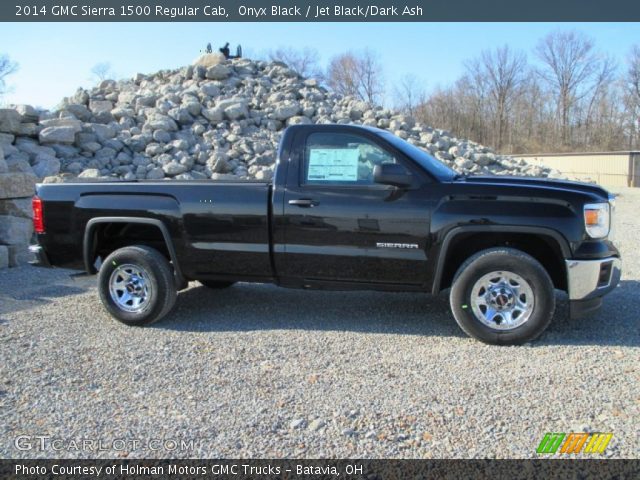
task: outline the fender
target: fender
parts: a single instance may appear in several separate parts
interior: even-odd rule
[[[475,233],[491,233],[495,232],[504,233],[528,233],[548,236],[554,239],[561,251],[564,258],[571,258],[571,251],[568,243],[564,237],[558,232],[550,228],[540,227],[513,226],[499,225],[483,225],[473,226],[469,225],[456,227],[448,231],[445,235],[439,253],[432,286],[432,294],[438,294],[440,290],[441,279],[444,269],[448,249],[452,240],[459,234],[472,232]]]
[[[88,222],[85,228],[83,243],[83,257],[86,271],[93,274],[97,272],[90,260],[94,241],[93,235],[96,225],[103,223],[133,223],[151,225],[156,227],[160,230],[168,250],[174,269],[174,274],[176,285],[183,285],[186,281],[181,271],[172,239],[166,226],[161,220],[141,217],[95,217]]]

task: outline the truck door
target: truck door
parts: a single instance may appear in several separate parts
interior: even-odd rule
[[[299,135],[289,165],[283,201],[282,245],[276,245],[276,269],[283,282],[287,279],[369,283],[379,283],[417,286],[426,283],[426,265],[429,235],[430,207],[427,185],[420,188],[401,189],[391,186],[373,183],[373,167],[382,163],[400,163],[411,173],[419,174],[406,158],[372,134],[354,133],[336,127],[336,132],[326,128],[307,135]]]

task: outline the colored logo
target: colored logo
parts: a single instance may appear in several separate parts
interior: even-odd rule
[[[581,452],[589,454],[602,454],[605,450],[613,436],[613,433],[546,433],[539,445],[537,449],[537,454],[548,454],[552,455],[557,453],[568,454],[576,454]]]

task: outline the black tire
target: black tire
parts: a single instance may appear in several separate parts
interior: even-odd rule
[[[151,324],[168,314],[175,304],[177,296],[177,291],[174,280],[173,270],[169,262],[161,253],[154,249],[146,246],[128,246],[112,252],[104,261],[98,274],[98,288],[101,301],[108,312],[119,321],[130,326],[142,326]],[[139,273],[144,273],[140,278],[147,282],[147,295],[137,311],[128,311],[114,299],[109,288],[115,270],[126,265],[130,265],[143,270]],[[119,293],[124,290],[116,289],[115,293],[116,297],[123,298]]]
[[[470,336],[485,343],[499,345],[517,345],[531,341],[541,335],[551,322],[555,308],[555,295],[552,281],[544,267],[535,259],[522,251],[511,248],[499,247],[481,251],[467,259],[460,267],[454,277],[450,295],[450,306],[456,321],[462,330]],[[502,272],[519,277],[525,281],[533,295],[532,309],[525,308],[521,311],[529,312],[526,320],[526,313],[514,313],[514,328],[507,328],[506,323],[502,330],[499,325],[503,320],[499,311],[497,316],[493,316],[495,328],[489,326],[482,321],[481,317],[474,313],[474,309],[482,315],[487,312],[487,307],[481,305],[482,301],[474,303],[471,297],[475,285],[478,298],[485,298],[485,294],[491,296],[492,288],[485,289],[481,288],[483,278],[490,278],[489,273]],[[496,300],[498,305],[513,301],[517,296],[510,295]],[[515,315],[524,315],[519,319],[524,323],[517,325],[518,319]],[[522,298],[528,302],[525,293]],[[484,316],[492,317],[490,312]],[[513,290],[518,293],[523,290]],[[497,291],[499,297],[501,292]]]
[[[205,280],[199,280],[199,284],[200,283],[204,286],[211,289],[224,289],[230,287],[236,283],[234,282],[223,281]]]

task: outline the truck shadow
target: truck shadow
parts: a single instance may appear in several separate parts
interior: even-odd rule
[[[0,275],[0,325],[9,322],[2,316],[13,312],[17,312],[50,304],[54,299],[81,294],[89,291],[93,285],[90,280],[85,280],[85,277],[75,280],[69,276],[76,271],[57,269],[45,269],[28,266],[23,266],[2,271]],[[38,281],[32,280],[36,277]]]
[[[279,288],[271,285],[238,284],[223,290],[213,290],[193,284],[191,288],[179,294],[175,310],[153,327],[179,331],[212,332],[218,331],[293,330],[341,331],[388,334],[459,337],[467,337],[458,327],[450,312],[447,294],[434,296],[412,293],[304,291]],[[575,320],[568,319],[568,303],[566,294],[558,292],[556,312],[551,326],[533,346],[556,345],[597,345],[640,346],[640,317],[629,301],[640,291],[640,282],[626,280],[605,298],[603,308],[589,317]]]

